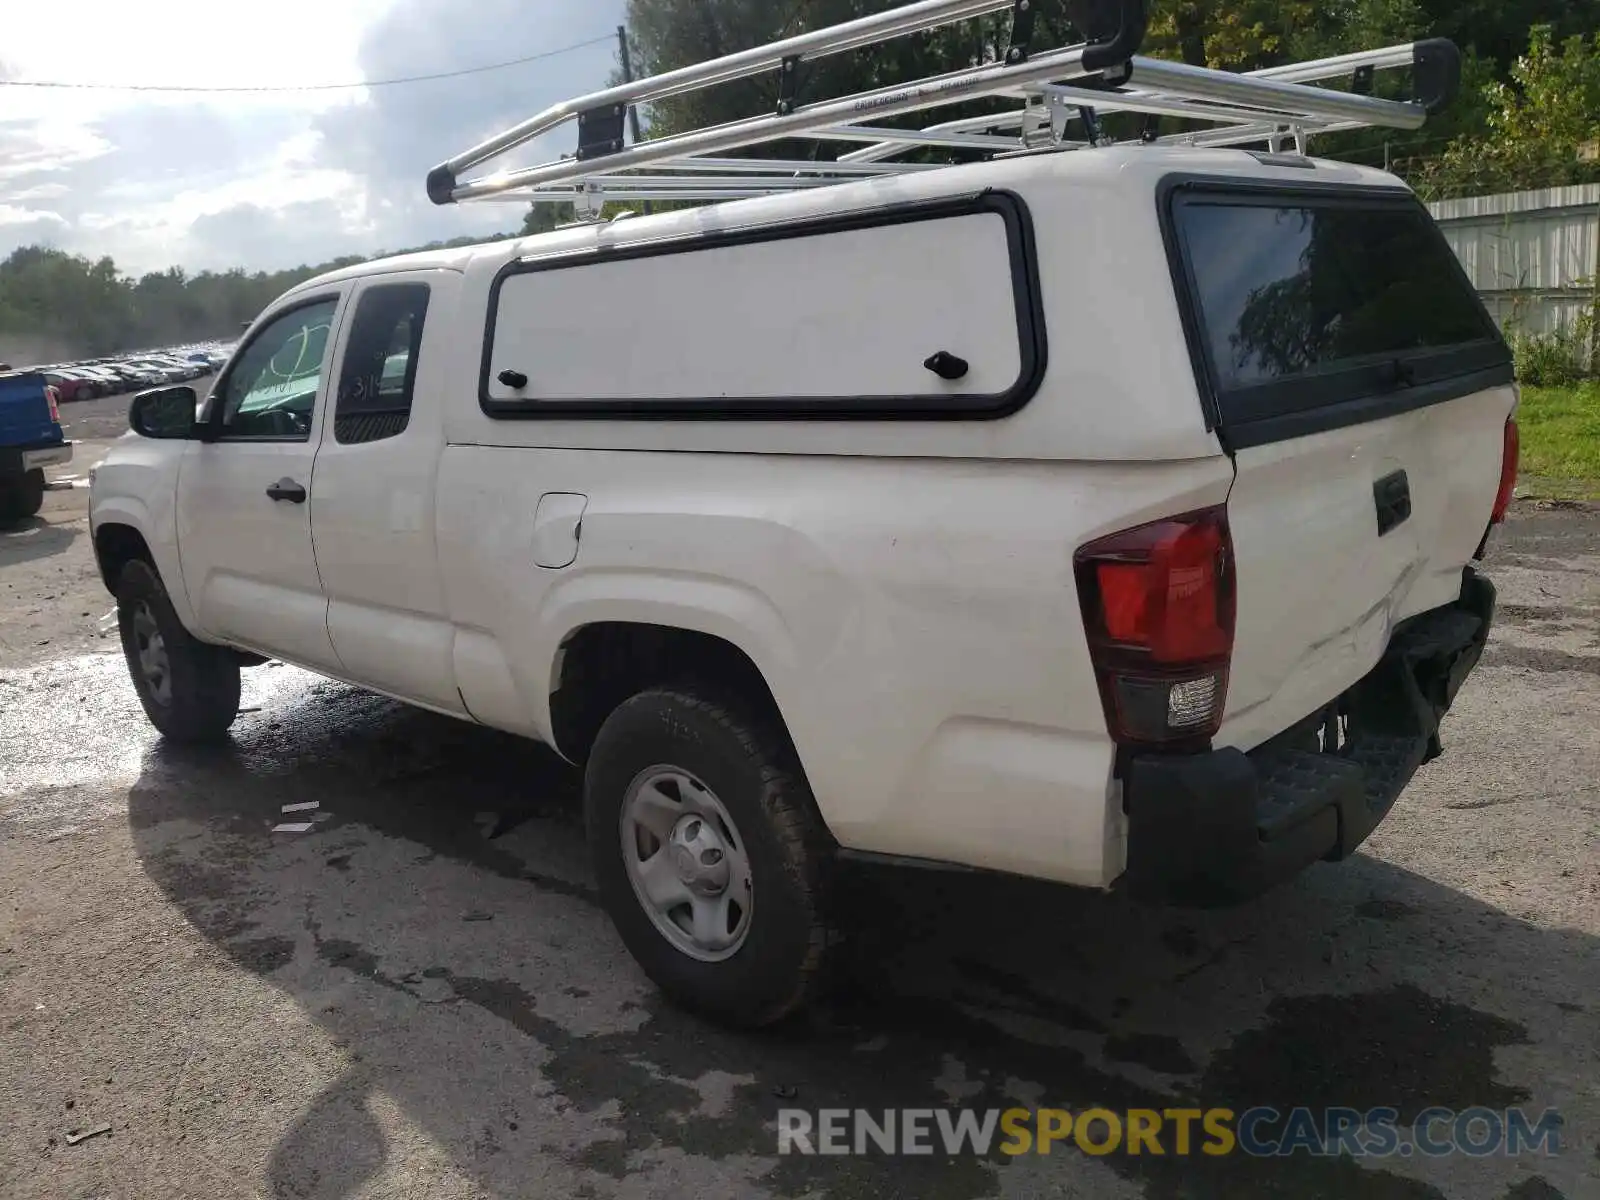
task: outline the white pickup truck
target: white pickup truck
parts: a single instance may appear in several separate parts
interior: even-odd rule
[[[236,716],[240,667],[268,655],[444,714],[542,740],[585,771],[586,815],[602,894],[627,945],[653,979],[680,1001],[733,1022],[773,1021],[806,998],[832,941],[829,878],[841,855],[992,870],[1182,904],[1232,903],[1357,849],[1440,745],[1440,723],[1489,637],[1495,590],[1473,570],[1516,479],[1516,394],[1509,351],[1423,206],[1391,176],[1357,166],[1229,149],[1145,145],[996,159],[365,264],[299,285],[254,322],[201,408],[188,387],[143,394],[92,484],[92,536],[138,693],[153,724],[172,739],[220,738]]]

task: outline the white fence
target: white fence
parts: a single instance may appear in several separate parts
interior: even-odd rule
[[[1526,333],[1548,333],[1569,326],[1585,306],[1594,304],[1600,293],[1600,183],[1438,202],[1428,206],[1491,312],[1503,326],[1513,324]]]

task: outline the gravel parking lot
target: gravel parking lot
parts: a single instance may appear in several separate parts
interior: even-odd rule
[[[852,879],[853,946],[834,995],[793,1026],[759,1036],[731,1035],[666,1008],[632,964],[595,902],[582,843],[574,773],[539,748],[271,664],[246,672],[246,711],[227,750],[180,754],[156,741],[128,684],[87,538],[85,473],[124,426],[126,398],[69,406],[64,414],[79,451],[37,522],[0,535],[0,1183],[5,1197],[744,1197],[1448,1198],[1506,1200],[1600,1198],[1600,510],[1519,507],[1488,563],[1504,604],[1492,648],[1445,727],[1445,757],[1426,767],[1364,851],[1240,910],[1204,914],[1142,910],[1117,899],[973,877],[862,874]],[[778,1156],[775,1123],[779,1108],[1242,1108],[1355,1107],[1560,1110],[1560,1155],[1351,1158],[1087,1154],[1065,1143],[1047,1157]],[[274,832],[286,804],[319,802],[309,832]]]

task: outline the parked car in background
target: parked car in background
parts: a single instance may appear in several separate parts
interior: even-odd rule
[[[78,401],[141,389],[191,381],[214,373],[228,358],[228,348],[205,344],[192,344],[179,347],[126,351],[119,355],[38,364],[25,369],[47,376],[51,386],[55,387],[62,402]]]
[[[103,369],[113,375],[118,382],[119,390],[125,391],[147,386],[147,375],[123,364],[113,363],[108,365]]]
[[[100,397],[111,393],[114,389],[113,379],[100,374],[97,370],[75,365],[70,369],[70,373],[85,381],[89,386],[90,396],[95,397]]]
[[[160,383],[177,383],[182,382],[189,378],[183,370],[173,365],[150,359],[141,359],[133,365],[158,377]]]
[[[125,381],[115,372],[106,367],[98,365],[78,368],[80,372],[99,383],[103,394],[108,395],[117,393],[125,389]]]
[[[141,387],[157,386],[167,381],[164,374],[156,370],[153,366],[131,362],[118,363],[117,369],[124,373],[136,386]]]
[[[62,368],[45,373],[46,382],[56,388],[62,402],[69,402],[93,399],[102,394],[103,389],[100,382],[73,370]]]
[[[185,381],[199,377],[200,372],[198,366],[186,360],[170,354],[152,356],[151,361],[177,372],[181,381]]]

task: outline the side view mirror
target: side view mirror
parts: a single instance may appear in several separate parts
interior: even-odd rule
[[[143,437],[155,439],[189,439],[195,435],[198,400],[195,389],[185,386],[154,389],[136,395],[129,409],[129,421],[132,431]]]

